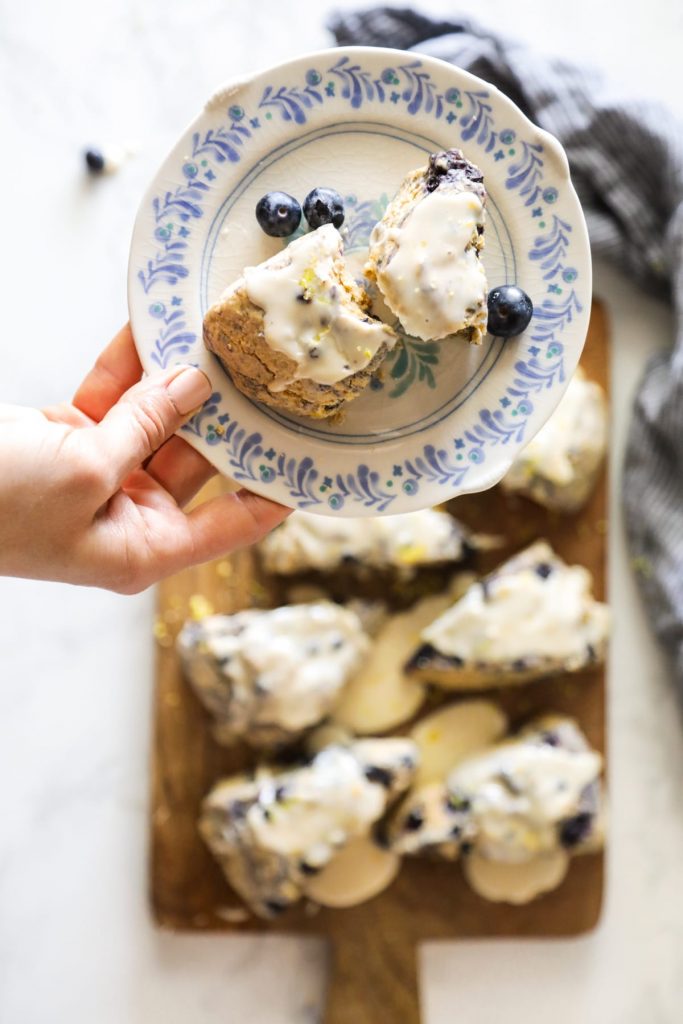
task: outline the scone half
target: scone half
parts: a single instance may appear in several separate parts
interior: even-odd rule
[[[538,541],[471,586],[458,601],[422,632],[421,643],[405,667],[417,677],[446,688],[475,690],[520,684],[556,674],[577,672],[604,661],[609,630],[609,611],[606,605],[594,599],[591,592],[592,578],[583,566],[567,566],[546,541]]]
[[[346,268],[341,235],[332,225],[326,225],[291,242],[284,250],[258,266],[245,268],[243,275],[227,289],[205,315],[203,329],[205,346],[214,353],[231,377],[236,387],[251,399],[299,416],[321,419],[332,416],[362,392],[397,339],[394,330],[368,314],[368,300]]]
[[[473,344],[479,344],[486,330],[488,286],[480,254],[484,244],[484,232],[486,193],[482,172],[456,148],[431,154],[427,165],[411,172],[404,179],[382,218],[373,229],[365,272],[368,279],[375,282],[386,303],[409,335],[424,341],[441,339],[459,333]]]

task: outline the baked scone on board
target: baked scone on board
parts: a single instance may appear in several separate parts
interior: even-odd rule
[[[280,746],[294,741],[328,715],[348,682],[361,666],[370,648],[370,642],[357,615],[353,611],[326,601],[266,610],[246,610],[230,615],[213,615],[199,621],[189,620],[179,634],[177,644],[185,675],[198,697],[213,717],[213,733],[219,743],[229,744],[240,738],[256,748]]]
[[[454,334],[463,334],[472,344],[479,344],[486,330],[488,285],[480,254],[483,247],[486,195],[482,172],[456,148],[431,154],[427,165],[410,172],[403,181],[371,235],[365,275],[376,283],[386,303],[409,335],[425,341],[441,339]]]
[[[257,266],[245,268],[242,276],[231,284],[205,315],[203,333],[206,347],[215,354],[231,377],[236,387],[250,398],[297,415],[317,419],[328,418],[361,393],[396,340],[395,331],[368,313],[368,299],[346,268],[341,234],[329,223],[291,242],[284,250]]]
[[[447,512],[429,508],[415,512],[371,518],[334,518],[296,511],[266,537],[258,546],[265,571],[286,576],[311,572],[327,575],[337,572],[343,567],[362,574],[378,571],[391,572],[403,578],[410,578],[426,566],[464,563],[478,548],[490,548],[497,539],[474,534]]]
[[[585,567],[566,565],[545,540],[534,543],[470,586],[466,593],[421,633],[421,643],[408,662],[407,670],[435,685],[455,689],[475,689],[520,684],[548,676],[579,671],[604,660],[609,630],[609,608],[592,597],[592,576]]]
[[[606,396],[600,385],[587,379],[583,370],[578,368],[556,410],[534,438],[517,456],[501,484],[505,492],[525,495],[546,508],[567,513],[575,512],[585,504],[593,490],[604,460],[607,445],[608,415]]]
[[[462,859],[465,875],[472,888],[486,899],[522,904],[559,885],[566,873],[570,856],[599,849],[603,841],[602,755],[591,749],[574,720],[558,716],[545,716],[529,724],[516,735],[462,759],[441,781],[432,781],[409,792],[390,821],[385,837],[391,850],[406,855]]]
[[[383,816],[390,801],[410,785],[416,766],[415,746],[409,739],[389,738],[325,747],[303,766],[295,769],[264,769],[252,779],[242,776],[219,782],[205,799],[199,825],[201,834],[223,870],[228,882],[257,915],[270,919],[301,899],[311,886],[311,898],[315,899],[315,879],[351,841],[369,837],[376,822]]]

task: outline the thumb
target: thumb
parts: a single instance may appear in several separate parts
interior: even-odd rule
[[[148,459],[168,438],[176,432],[191,413],[210,397],[212,386],[207,376],[200,370],[191,366],[177,366],[165,373],[145,378],[122,395],[97,425],[90,429],[100,458],[106,459],[115,477],[116,487],[135,469]]]

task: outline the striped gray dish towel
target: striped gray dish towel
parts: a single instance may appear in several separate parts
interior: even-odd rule
[[[672,297],[678,316],[678,335],[673,349],[652,360],[646,368],[633,412],[623,473],[623,498],[631,552],[653,627],[672,659],[680,694],[683,700],[683,127],[660,104],[612,96],[599,75],[558,58],[543,57],[517,42],[497,35],[469,20],[438,21],[406,9],[380,8],[332,17],[330,25],[338,43],[412,48],[457,64],[499,87],[534,121],[560,139],[568,155],[574,183],[586,214],[593,252],[618,264],[643,287]]]

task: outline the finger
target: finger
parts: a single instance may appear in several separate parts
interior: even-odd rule
[[[129,475],[156,451],[211,394],[211,383],[203,372],[192,366],[177,366],[164,373],[146,378],[125,393],[98,424],[90,429],[76,432],[75,439],[103,469],[109,489],[116,490]]]
[[[52,422],[63,424],[79,428],[93,425],[94,421],[84,413],[69,403],[66,402],[42,408],[42,412],[46,419]]]
[[[99,422],[114,404],[141,378],[143,371],[135,346],[130,325],[126,324],[99,356],[94,366],[79,387],[72,403],[94,421]]]
[[[243,490],[236,493],[223,495],[204,503],[188,514],[187,519],[191,548],[185,555],[183,568],[190,564],[201,563],[257,542],[291,513],[290,509],[247,491]]]
[[[209,479],[216,475],[217,470],[197,451],[179,436],[172,436],[147,463],[146,472],[165,489],[173,497],[180,507],[184,507]]]

